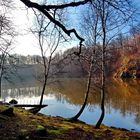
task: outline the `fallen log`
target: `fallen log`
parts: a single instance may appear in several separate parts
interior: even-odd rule
[[[40,105],[28,104],[11,104],[15,107],[32,107],[43,108],[49,105]]]
[[[41,109],[49,105],[39,105],[25,104],[14,104],[14,107],[31,107],[33,108],[26,110],[34,114],[38,113]]]

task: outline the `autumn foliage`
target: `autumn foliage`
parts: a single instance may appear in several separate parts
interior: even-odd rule
[[[129,78],[140,78],[140,34],[137,34],[132,37],[127,39],[128,40],[123,40],[123,45],[119,51],[120,57],[116,63],[118,66],[118,67],[114,73],[114,77]]]

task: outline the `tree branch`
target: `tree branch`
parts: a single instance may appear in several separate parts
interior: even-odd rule
[[[50,15],[48,11],[51,9],[63,9],[69,7],[75,7],[81,5],[83,5],[91,1],[92,0],[87,0],[76,2],[72,2],[67,4],[55,5],[39,5],[38,3],[32,2],[29,0],[19,0],[21,1],[29,8],[34,8],[38,10],[44,14],[49,20],[59,27],[69,36],[70,36],[72,32],[77,38],[78,39],[81,41],[79,43],[80,47],[79,52],[76,54],[80,54],[81,52],[82,42],[83,44],[84,39],[85,38],[83,38],[79,35],[75,29],[69,29],[71,30],[66,29],[66,28],[61,22],[57,20],[53,17]]]
[[[42,8],[47,10],[48,11],[52,9],[63,9],[69,7],[75,7],[86,4],[87,3],[92,1],[90,0],[85,0],[76,2],[72,2],[64,4],[56,5],[40,5],[34,2],[32,2],[29,0],[19,0],[22,1],[27,7],[31,8],[29,7],[34,7],[38,6],[42,7]]]
[[[87,3],[91,1],[92,0],[85,0],[77,2],[66,3],[68,4],[54,5],[46,5],[48,6],[44,5],[46,10],[55,9],[63,9],[69,7],[75,7],[86,4]]]

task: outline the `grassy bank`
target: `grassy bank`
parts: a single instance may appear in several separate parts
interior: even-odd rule
[[[63,118],[59,117],[55,117],[47,116],[39,114],[35,115],[25,110],[20,108],[16,108],[10,109],[10,114],[6,114],[2,112],[5,112],[3,111],[8,109],[9,110],[7,106],[0,105],[0,140],[139,140],[140,138],[140,133],[131,132],[119,129],[107,127],[102,125],[100,129],[95,129],[94,126],[88,125],[79,121],[75,122],[70,122],[67,120]]]

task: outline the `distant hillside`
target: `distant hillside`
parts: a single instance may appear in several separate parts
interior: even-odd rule
[[[7,82],[12,84],[20,82],[25,82],[29,81],[28,82],[39,79],[39,77],[42,72],[41,67],[40,69],[40,65],[36,64],[30,65],[32,64],[28,65],[27,64],[25,65],[15,65],[13,69],[13,66],[9,65],[6,66],[6,70],[5,70],[6,72],[3,77],[2,83],[4,84],[7,83]]]

